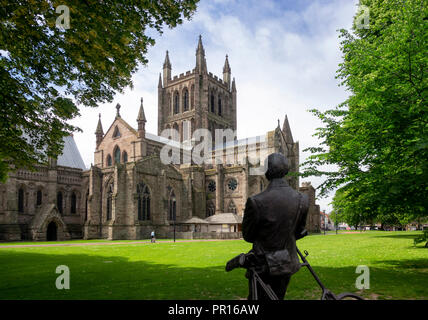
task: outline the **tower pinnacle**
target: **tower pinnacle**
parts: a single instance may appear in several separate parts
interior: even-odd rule
[[[171,64],[170,62],[168,50],[167,49],[165,59],[164,61],[163,68],[167,68],[171,69]]]
[[[205,53],[202,42],[202,37],[203,36],[199,35],[199,39],[197,48],[196,53],[196,72],[200,73],[207,72],[206,62],[205,57]]]
[[[228,85],[228,89],[230,90],[230,86],[231,70],[228,59],[228,55],[226,55],[225,61],[223,69],[223,81]]]
[[[101,142],[103,138],[104,134],[101,121],[101,113],[99,113],[99,118],[97,126],[95,133],[96,137],[96,146],[98,147]]]

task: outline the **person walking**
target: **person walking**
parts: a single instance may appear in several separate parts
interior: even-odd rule
[[[153,230],[151,233],[151,243],[155,243],[156,239],[155,237],[155,233]]]

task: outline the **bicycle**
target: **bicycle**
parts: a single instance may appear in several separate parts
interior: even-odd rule
[[[250,251],[250,252],[246,254],[242,253],[234,258],[228,261],[226,265],[226,271],[228,272],[238,267],[244,268],[249,271],[252,284],[252,300],[258,300],[258,289],[257,282],[271,300],[279,300],[272,288],[262,280],[256,270],[256,266],[253,262],[257,260],[254,253]],[[348,291],[337,295],[326,288],[310,265],[306,258],[309,254],[306,250],[304,251],[305,255],[304,256],[296,246],[297,252],[302,261],[301,266],[306,266],[322,290],[321,300],[343,300],[349,298],[353,300],[364,300],[364,298]]]

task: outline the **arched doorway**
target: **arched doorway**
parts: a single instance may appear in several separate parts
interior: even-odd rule
[[[52,221],[48,224],[46,236],[47,241],[56,241],[57,239],[57,226],[55,222]]]

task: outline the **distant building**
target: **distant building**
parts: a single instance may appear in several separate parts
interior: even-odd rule
[[[324,209],[321,213],[320,211],[320,223],[321,231],[326,230],[335,230],[335,226],[333,221],[330,219],[330,215],[325,212],[325,210]]]
[[[146,132],[145,125],[147,121],[142,100],[136,119],[137,128],[133,128],[120,116],[121,106],[117,105],[116,117],[104,133],[100,117],[95,131],[96,145],[94,152],[94,164],[87,171],[72,137],[67,138],[64,151],[57,161],[51,159],[48,166],[40,166],[36,173],[21,169],[11,174],[8,182],[0,187],[0,240],[61,240],[78,238],[91,239],[140,239],[149,238],[151,230],[155,230],[157,237],[202,237],[235,238],[240,235],[242,218],[247,198],[264,190],[269,183],[263,175],[251,175],[250,170],[255,166],[251,160],[263,151],[267,154],[276,152],[284,154],[288,159],[290,172],[297,172],[299,167],[299,143],[293,140],[287,116],[281,128],[278,120],[278,126],[264,136],[237,140],[226,143],[213,140],[212,151],[205,157],[215,159],[211,164],[164,164],[160,157],[161,150],[168,142],[180,148],[180,158],[194,142],[191,138],[195,130],[202,128],[209,129],[213,134],[215,129],[236,129],[237,103],[237,91],[227,56],[224,65],[222,79],[208,72],[202,41],[199,37],[196,53],[196,63],[193,69],[176,77],[171,74],[172,66],[167,52],[158,84],[158,135]],[[287,176],[286,181],[293,188],[309,195],[310,205],[307,224],[308,231],[316,232],[320,231],[319,206],[315,204],[315,190],[309,182],[304,182],[300,189],[298,176]],[[231,155],[234,163],[218,163],[214,156],[219,152],[223,157]],[[163,129],[176,129],[177,136],[167,139],[160,136]]]

